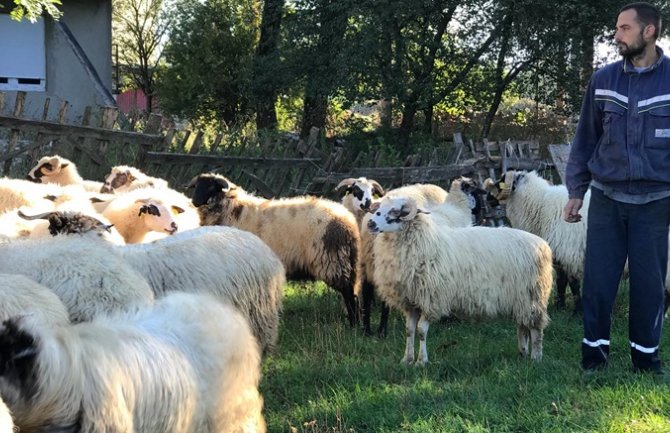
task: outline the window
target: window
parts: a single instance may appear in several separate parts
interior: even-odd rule
[[[12,20],[8,14],[0,14],[0,91],[5,90],[44,91],[46,87],[45,39],[44,19],[39,19],[34,23],[24,20],[20,22]]]

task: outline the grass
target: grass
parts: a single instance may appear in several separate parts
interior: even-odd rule
[[[580,318],[567,311],[550,310],[552,321],[545,331],[544,360],[538,363],[519,358],[516,349],[516,329],[511,321],[502,319],[484,322],[468,321],[432,324],[428,334],[429,365],[423,368],[401,366],[400,360],[404,350],[404,320],[398,312],[391,313],[388,336],[384,339],[364,337],[360,331],[349,329],[339,295],[321,283],[309,284],[291,283],[286,290],[278,351],[264,361],[261,388],[265,401],[265,415],[269,432],[305,433],[376,432],[462,432],[466,433],[539,432],[600,432],[629,433],[670,431],[670,387],[650,376],[631,374],[627,334],[627,307],[625,287],[620,294],[615,311],[610,363],[608,371],[585,377],[579,367],[582,327]],[[661,344],[662,352],[670,353],[667,331]]]

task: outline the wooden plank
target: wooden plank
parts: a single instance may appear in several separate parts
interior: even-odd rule
[[[570,144],[550,144],[548,147],[550,156],[562,183],[565,184],[565,173],[571,146]]]
[[[262,157],[245,157],[233,156],[211,155],[194,155],[163,152],[147,152],[146,157],[147,163],[153,163],[157,162],[164,163],[170,163],[178,165],[188,165],[196,163],[205,164],[209,164],[215,166],[223,166],[229,164],[233,164],[241,166],[273,166],[271,165],[293,167],[298,166],[302,167],[311,165],[320,161],[320,158],[284,158]]]
[[[87,126],[68,125],[52,122],[45,122],[26,119],[20,119],[7,116],[0,116],[0,127],[4,127],[14,129],[27,130],[33,132],[41,132],[47,134],[76,135],[89,138],[111,140],[109,141],[126,140],[132,144],[159,143],[164,139],[161,135],[151,135],[133,132],[116,130],[108,130]]]

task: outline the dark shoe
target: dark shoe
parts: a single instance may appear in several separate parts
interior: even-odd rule
[[[657,365],[655,366],[648,367],[644,368],[638,367],[633,367],[633,372],[635,373],[650,374],[656,376],[664,376],[665,374],[664,370],[659,366]]]

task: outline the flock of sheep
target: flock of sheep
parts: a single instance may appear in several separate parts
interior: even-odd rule
[[[386,334],[389,307],[401,311],[406,319],[406,348],[401,362],[422,365],[428,362],[426,338],[430,322],[443,317],[511,317],[516,325],[518,352],[535,360],[541,360],[543,332],[549,320],[547,309],[556,267],[573,283],[582,277],[586,222],[568,225],[559,219],[567,194],[564,187],[550,185],[534,173],[511,172],[498,181],[488,179],[483,189],[468,177],[453,180],[448,192],[436,185],[416,184],[385,191],[379,183],[367,178],[345,179],[337,187],[342,204],[316,197],[265,199],[251,194],[221,175],[204,173],[191,180],[192,198],[170,188],[165,180],[151,177],[132,167],[116,166],[102,183],[82,179],[72,162],[58,156],[43,157],[24,179],[0,178],[0,428],[0,433],[10,432],[13,424],[23,431],[160,432],[265,432],[262,397],[258,391],[262,357],[273,352],[278,336],[285,280],[303,277],[320,280],[341,294],[350,325],[371,334],[372,298],[379,297],[382,310],[378,333]],[[474,216],[485,197],[505,203],[513,228],[482,228]],[[415,338],[418,331],[419,349],[415,356]]]

